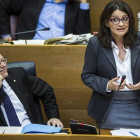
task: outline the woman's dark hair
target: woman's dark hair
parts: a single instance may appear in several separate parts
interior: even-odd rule
[[[125,49],[127,47],[131,48],[132,47],[134,42],[138,40],[136,28],[135,30],[135,21],[134,16],[132,10],[130,6],[124,2],[120,0],[114,0],[107,4],[100,17],[100,25],[98,33],[99,40],[103,45],[105,48],[112,49],[111,42],[112,41],[116,42],[115,41],[112,36],[110,29],[106,26],[106,22],[107,24],[109,20],[110,19],[113,12],[118,9],[118,10],[122,11],[128,15],[129,19],[129,28],[127,33],[125,34],[124,39],[124,45]]]

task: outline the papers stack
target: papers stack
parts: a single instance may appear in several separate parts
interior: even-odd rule
[[[110,131],[111,134],[117,136],[131,136],[140,137],[140,129],[127,129],[121,128],[118,130],[114,130]]]
[[[87,42],[88,42],[90,37],[92,37],[91,33],[86,33],[88,34],[74,35],[69,39],[65,39],[55,43],[56,44],[68,44],[66,45],[73,44],[78,44],[76,45],[80,44],[84,44],[83,45],[87,44]]]
[[[87,43],[89,39],[90,38],[94,35],[91,35],[91,33],[87,33],[87,34],[76,35],[70,34],[60,37],[47,39],[44,43],[45,44],[49,44],[62,45],[77,44],[78,45],[79,44],[83,44],[83,45],[87,44]]]
[[[59,41],[64,40],[71,39],[73,36],[73,34],[70,34],[60,37],[47,39],[44,43],[45,44],[54,44]]]
[[[47,44],[53,44],[58,45],[56,44],[61,45],[78,44],[76,45],[80,44],[84,44],[83,45],[87,44],[89,40],[93,35],[91,35],[91,33],[84,34],[78,35],[73,35],[72,33],[61,37],[54,38],[50,38],[46,40],[13,40],[13,43],[16,44],[25,44],[23,45],[28,44],[37,44],[35,45],[40,44],[40,45]]]

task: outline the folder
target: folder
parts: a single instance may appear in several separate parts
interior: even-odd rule
[[[35,124],[26,124],[28,125],[24,126],[21,132],[21,134],[26,134],[24,133],[29,134],[30,134],[39,133],[37,134],[42,133],[46,134],[59,133],[61,131],[62,127],[57,127],[45,125]]]

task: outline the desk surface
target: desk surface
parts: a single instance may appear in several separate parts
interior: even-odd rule
[[[16,134],[18,135],[14,134],[15,135],[8,134],[10,135],[6,134],[1,134],[0,137],[1,140],[126,140],[139,139],[138,137],[134,137],[118,136],[111,136],[109,132],[109,130],[103,130],[101,131],[102,135],[89,135],[73,134]]]

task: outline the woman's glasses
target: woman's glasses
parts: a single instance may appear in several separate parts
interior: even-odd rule
[[[114,24],[116,25],[120,23],[121,20],[124,24],[125,24],[129,22],[129,17],[124,17],[120,19],[118,18],[113,17],[115,18],[111,18],[110,21]]]

